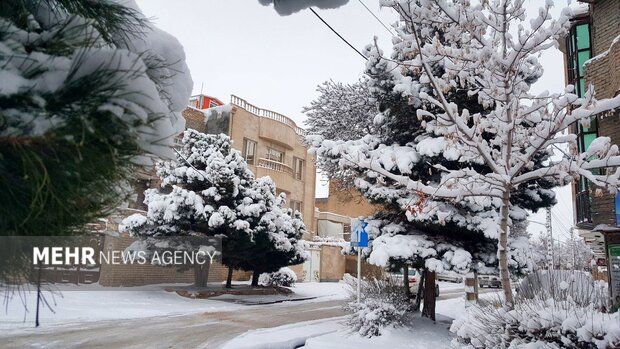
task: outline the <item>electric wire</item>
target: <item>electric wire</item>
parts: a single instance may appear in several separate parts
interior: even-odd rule
[[[333,32],[342,40],[352,49],[360,55],[363,59],[367,60],[369,59],[365,56],[357,49],[351,44],[341,35],[324,20],[314,9],[310,7],[310,11],[318,18]]]
[[[359,3],[376,19],[391,35],[396,36],[388,26],[384,24],[384,22],[379,19],[374,13],[374,12],[369,9],[364,3],[362,0],[358,0]]]

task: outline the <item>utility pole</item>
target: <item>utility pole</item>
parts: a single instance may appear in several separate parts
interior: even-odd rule
[[[554,246],[553,237],[552,233],[551,208],[547,208],[546,211],[546,224],[545,224],[547,231],[547,258],[549,265],[550,265],[549,270],[553,270],[555,266],[553,246]]]

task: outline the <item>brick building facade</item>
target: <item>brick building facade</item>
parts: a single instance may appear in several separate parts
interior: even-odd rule
[[[582,1],[572,20],[570,32],[562,43],[561,49],[565,54],[566,83],[575,85],[578,96],[583,97],[589,85],[593,85],[597,99],[616,97],[620,92],[620,0],[589,0]],[[617,257],[610,252],[617,243],[620,248],[620,195],[611,193],[606,190],[600,190],[582,177],[573,185],[575,221],[575,225],[580,236],[584,238],[594,251],[599,265],[606,265],[609,269],[610,292],[613,297],[616,293],[620,294],[620,284],[614,287],[614,275],[614,268],[620,268],[620,256]],[[573,130],[578,136],[578,146],[580,151],[585,151],[596,137],[610,137],[612,144],[620,144],[620,109],[612,112],[597,115],[592,118],[590,127],[586,128],[576,124]]]

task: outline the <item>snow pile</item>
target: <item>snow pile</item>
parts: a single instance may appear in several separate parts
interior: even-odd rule
[[[260,275],[259,280],[259,284],[266,286],[279,286],[290,287],[294,285],[297,280],[297,276],[294,271],[287,267],[284,267],[279,270],[275,272],[271,273],[264,273]]]
[[[338,329],[338,324],[341,318],[331,318],[303,322],[280,326],[273,328],[266,328],[249,331],[224,344],[223,349],[285,349],[302,347],[308,339],[334,332]]]
[[[337,8],[347,3],[349,0],[259,0],[260,4],[267,6],[273,3],[275,9],[279,15],[284,16],[290,15],[310,7],[315,6],[322,9],[330,9]]]
[[[413,311],[413,306],[403,291],[401,287],[391,280],[386,281],[382,281],[375,279],[367,281],[363,280],[360,287],[361,297],[359,304],[356,300],[356,295],[357,279],[347,274],[344,278],[344,282],[349,286],[350,302],[344,306],[345,311],[352,313],[346,319],[348,327],[351,331],[356,332],[365,337],[380,336],[383,328],[390,327],[402,327],[410,317]]]
[[[209,108],[204,110],[199,110],[205,115],[205,119],[204,121],[205,123],[212,119],[213,118],[220,118],[223,116],[228,116],[232,112],[233,108],[232,104],[225,104],[223,105]]]
[[[512,310],[501,306],[499,302],[495,302],[473,305],[469,308],[468,314],[454,321],[450,330],[459,336],[453,342],[454,347],[471,349],[476,348],[512,348],[517,349],[542,348],[586,348],[611,349],[620,347],[620,313],[607,314],[600,306],[600,288],[596,283],[579,272],[563,272],[534,275],[519,286],[519,292]]]
[[[382,235],[373,241],[372,248],[368,261],[373,264],[381,266],[388,266],[391,258],[400,259],[406,259],[412,256],[416,256],[426,260],[426,267],[437,272],[442,272],[445,270],[455,270],[459,272],[465,272],[469,270],[472,258],[470,253],[462,249],[446,244],[436,244],[424,236],[418,235]]]

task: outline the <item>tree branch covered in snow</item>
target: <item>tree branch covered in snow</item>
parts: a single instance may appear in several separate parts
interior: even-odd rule
[[[54,0],[44,1],[18,0],[4,2],[0,9],[0,157],[4,166],[0,167],[0,189],[7,194],[0,207],[4,217],[0,222],[0,231],[20,235],[65,233],[108,213],[124,199],[128,188],[121,183],[129,178],[136,164],[144,164],[150,156],[173,158],[173,137],[185,127],[181,113],[190,94],[192,86],[182,47],[175,38],[151,25],[133,2],[70,0]]]

